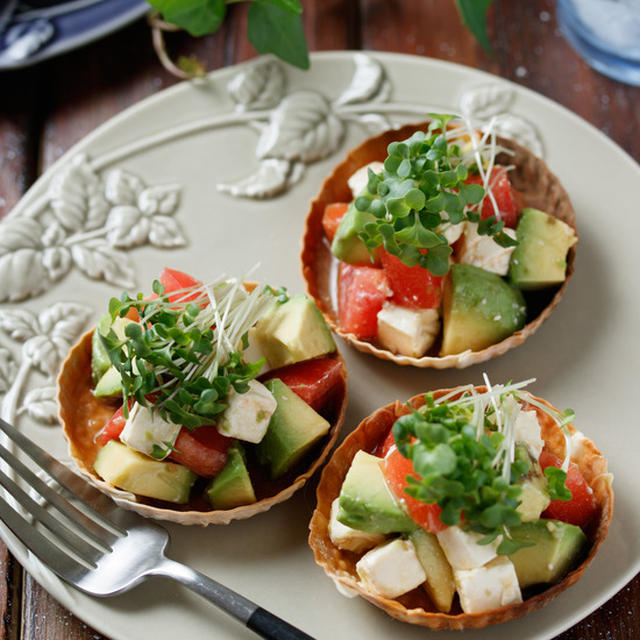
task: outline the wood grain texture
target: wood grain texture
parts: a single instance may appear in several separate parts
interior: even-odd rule
[[[495,55],[486,54],[460,22],[453,1],[436,0],[303,0],[305,29],[311,50],[359,49],[401,52],[443,59],[488,71],[533,89],[574,111],[612,138],[633,157],[640,161],[640,88],[626,86],[591,71],[564,40],[555,21],[553,0],[495,0],[488,19]],[[116,34],[28,70],[0,74],[3,85],[0,107],[0,216],[8,212],[37,176],[74,143],[124,108],[176,82],[155,59],[146,22],[141,20]],[[101,636],[66,611],[15,564],[0,545],[0,640],[103,640]],[[212,70],[251,58],[256,54],[245,36],[247,6],[240,4],[231,6],[228,21],[215,36],[194,39],[182,34],[167,35],[167,46],[174,55],[197,55]],[[562,640],[622,640],[640,637],[640,575],[584,621],[558,637]]]

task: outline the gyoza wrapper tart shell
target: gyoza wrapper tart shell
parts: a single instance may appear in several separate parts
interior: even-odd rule
[[[317,562],[334,582],[357,593],[398,620],[437,629],[480,628],[518,618],[543,606],[580,578],[604,540],[612,517],[614,498],[606,459],[589,439],[582,440],[580,457],[574,460],[594,493],[598,507],[596,516],[585,532],[589,542],[589,549],[582,563],[570,572],[559,582],[517,604],[475,614],[462,613],[456,596],[451,614],[439,612],[421,586],[396,599],[386,598],[367,589],[359,579],[355,566],[361,555],[337,548],[330,539],[328,527],[332,502],[337,498],[353,458],[359,449],[373,454],[399,416],[409,413],[408,405],[397,402],[379,409],[368,417],[351,433],[334,453],[324,469],[317,490],[317,505],[310,523],[309,542]],[[545,449],[563,459],[565,450],[565,439],[554,420],[548,414],[530,404],[526,410],[535,410],[541,426],[541,435],[545,442]],[[413,408],[424,405],[424,394],[410,399]],[[448,389],[434,392],[435,399],[452,391]],[[573,426],[568,426],[572,434],[576,431]],[[550,407],[546,401],[532,397]],[[481,393],[485,387],[476,387]]]
[[[204,498],[196,498],[187,505],[168,506],[164,503],[141,497],[120,490],[100,479],[93,470],[93,464],[100,446],[95,441],[95,436],[110,419],[118,406],[96,397],[92,393],[91,364],[91,343],[93,331],[89,331],[73,347],[63,365],[58,380],[59,415],[64,435],[68,442],[70,454],[80,472],[102,491],[110,495],[122,506],[147,517],[190,525],[227,524],[234,520],[245,519],[269,509],[273,506],[290,498],[312,475],[321,466],[334,444],[343,421],[347,402],[346,373],[343,360],[337,351],[332,355],[342,362],[342,376],[334,391],[325,415],[331,426],[329,432],[303,457],[303,461],[293,468],[298,471],[285,474],[281,480],[272,481],[268,479],[266,471],[258,471],[261,485],[256,490],[258,501],[252,504],[240,506],[227,510],[212,510]]]
[[[398,364],[441,369],[454,367],[462,368],[494,358],[521,344],[540,327],[560,301],[574,270],[576,244],[569,250],[567,258],[566,279],[551,295],[542,295],[539,309],[537,299],[531,306],[531,295],[528,301],[528,323],[521,329],[499,342],[479,351],[467,351],[446,356],[426,355],[418,358],[396,354],[371,342],[358,339],[354,334],[343,331],[338,322],[337,295],[337,261],[332,255],[322,227],[322,219],[326,205],[337,202],[351,202],[352,194],[347,181],[355,171],[373,161],[382,161],[386,158],[388,145],[392,142],[406,139],[416,131],[426,129],[430,123],[426,122],[388,131],[367,140],[348,154],[325,181],[317,197],[313,200],[307,217],[301,257],[303,274],[309,295],[313,298],[333,330],[358,350]],[[516,166],[509,173],[512,185],[524,195],[526,206],[537,208],[575,228],[575,213],[568,195],[558,180],[543,161],[526,148],[511,140],[498,137],[498,144],[513,151],[513,155],[499,154],[496,158],[496,164],[512,164]],[[441,340],[437,340],[430,352],[437,351]]]

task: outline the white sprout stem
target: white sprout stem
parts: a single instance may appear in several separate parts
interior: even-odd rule
[[[457,388],[442,396],[435,400],[434,404],[437,405],[447,402],[450,398],[459,394],[464,394],[465,392],[474,390],[474,384],[469,384],[464,386]]]
[[[482,398],[486,398],[488,402],[490,398],[498,397],[504,393],[515,391],[527,386],[535,381],[535,378],[531,378],[517,383],[510,383],[506,385],[497,385],[492,389],[482,393],[480,393],[475,397]],[[474,401],[473,396],[465,396],[449,403],[450,406],[452,406],[469,403]],[[465,387],[460,388],[465,390]]]
[[[572,441],[567,424],[563,424],[560,420],[558,416],[562,414],[535,399],[529,393],[523,392],[517,394],[519,398],[535,406],[544,412],[552,418],[560,429],[565,439],[565,456],[561,468],[564,472],[568,471],[572,450]]]
[[[483,377],[486,386],[488,390],[491,394],[490,396],[490,400],[495,412],[496,418],[496,425],[498,429],[498,432],[502,433],[502,427],[501,416],[496,400],[495,393],[492,394],[493,390],[487,374],[483,371]],[[502,385],[496,385],[496,391],[500,396],[503,392]]]
[[[504,438],[502,450],[504,454],[502,470],[502,477],[508,483],[510,483],[511,473],[511,467],[515,458],[515,424],[519,410],[519,405],[513,395],[509,395],[503,403],[503,409],[505,412]]]

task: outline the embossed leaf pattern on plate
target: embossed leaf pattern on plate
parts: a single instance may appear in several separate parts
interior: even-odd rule
[[[18,301],[41,294],[68,273],[74,264],[89,278],[101,279],[118,286],[133,287],[135,270],[128,256],[117,249],[128,249],[148,243],[161,248],[182,247],[188,242],[175,216],[180,200],[180,186],[175,184],[146,186],[140,178],[121,169],[110,170],[104,178],[94,170],[86,154],[77,154],[51,178],[43,203],[32,211],[7,218],[0,223],[0,301]]]
[[[9,350],[3,347],[0,347],[0,393],[3,393],[9,390],[17,372],[17,366],[12,354]]]
[[[366,54],[356,53],[354,57],[355,70],[351,82],[335,102],[336,106],[358,103],[379,99],[384,102],[389,98],[390,88],[390,84],[387,80],[382,65],[377,61]]]
[[[17,408],[25,387],[30,370],[35,369],[43,373],[49,383],[53,383],[62,360],[66,355],[93,313],[92,309],[84,305],[71,302],[58,302],[46,308],[38,314],[22,309],[0,309],[0,331],[18,343],[22,343],[22,358],[18,367],[7,349],[0,349],[0,392],[6,394],[2,402],[2,418],[13,423],[17,414],[27,412],[32,418],[49,423],[53,422],[53,409],[49,402],[55,402],[51,384],[26,393],[22,409],[18,413]]]
[[[24,404],[19,413],[25,413],[34,420],[47,424],[55,424],[58,419],[58,406],[56,398],[56,392],[57,390],[55,386],[46,386],[33,389],[25,394]]]
[[[249,64],[229,82],[227,88],[230,94],[241,110],[250,109],[261,109],[273,107],[282,99],[285,89],[285,74],[281,65],[274,60],[268,59]]]
[[[341,143],[344,133],[344,126],[341,120],[335,115],[326,99],[318,93],[309,91],[299,91],[287,96],[272,112],[268,125],[264,130],[257,145],[256,154],[259,158],[277,158],[291,161],[300,160],[306,163],[310,163],[332,154]]]
[[[93,279],[104,279],[109,282],[127,288],[133,287],[135,283],[135,272],[128,260],[126,254],[115,249],[106,240],[96,239],[72,246],[71,252],[74,262],[85,275]]]

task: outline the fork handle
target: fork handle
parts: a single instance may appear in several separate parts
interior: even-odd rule
[[[249,629],[267,640],[315,640],[311,636],[254,603],[250,600],[201,573],[185,565],[164,557],[161,562],[147,574],[168,577],[174,579],[219,607],[227,613],[241,622]]]

